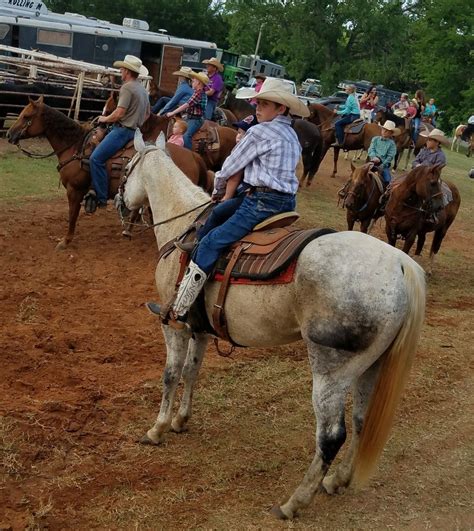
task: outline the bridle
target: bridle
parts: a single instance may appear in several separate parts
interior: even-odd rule
[[[373,196],[375,190],[376,184],[374,178],[371,178],[372,183],[372,187],[368,197],[366,201],[362,207],[356,210],[354,210],[355,213],[359,213],[361,212],[367,208]],[[347,198],[349,195],[353,195],[355,198],[359,198],[359,195],[354,191],[349,191],[346,196],[343,203],[343,207],[346,206],[346,202]],[[351,210],[353,210],[348,207],[345,207]]]

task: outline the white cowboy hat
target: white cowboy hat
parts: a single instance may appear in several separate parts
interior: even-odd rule
[[[274,102],[288,107],[291,114],[303,117],[308,117],[310,114],[308,107],[291,92],[292,89],[290,84],[280,79],[274,79],[267,78],[262,85],[260,91],[257,92],[253,89],[241,90],[235,97],[239,99],[248,99],[255,98]]]
[[[449,141],[441,130],[434,128],[430,133],[426,132],[428,131],[420,132],[420,136],[422,136],[428,139],[433,139],[446,146],[451,145]]]
[[[191,68],[186,66],[182,66],[179,70],[172,73],[172,75],[174,75],[182,77],[189,79],[191,79],[191,78],[190,74],[193,72]]]
[[[383,123],[382,128],[387,130],[391,132],[396,136],[397,136],[400,134],[400,130],[396,127],[396,125],[393,121],[389,120],[386,120],[384,124]]]
[[[148,68],[143,65],[140,68],[139,72],[139,76],[141,77],[145,77],[149,76],[149,72]]]
[[[207,59],[202,61],[203,64],[207,64],[211,65],[215,67],[220,71],[218,72],[223,72],[224,68],[224,65],[215,57],[211,57],[213,58]]]
[[[210,81],[207,75],[203,72],[197,72],[191,71],[189,74],[190,78],[192,78],[196,79],[201,82],[204,86],[208,85]]]
[[[131,55],[126,55],[123,61],[115,61],[112,65],[116,68],[125,68],[136,73],[141,74],[140,70],[142,66],[142,61],[138,57]]]

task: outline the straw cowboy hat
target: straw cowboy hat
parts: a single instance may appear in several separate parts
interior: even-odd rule
[[[116,68],[125,68],[136,73],[141,74],[140,70],[143,65],[141,59],[135,56],[131,55],[126,55],[123,61],[117,61],[112,64]],[[149,73],[147,72],[146,76]]]
[[[429,134],[425,131],[426,132],[420,132],[420,136],[422,136],[428,139],[433,139],[446,146],[449,146],[450,144],[449,140],[447,139],[442,131],[438,129],[433,129]]]
[[[147,77],[149,75],[149,71],[148,68],[143,65],[140,68],[139,72],[139,76],[143,77]]]
[[[197,72],[191,71],[189,74],[190,78],[196,79],[201,82],[204,86],[208,85],[210,81],[207,75],[203,72]]]
[[[182,66],[179,70],[172,73],[172,75],[174,75],[182,77],[189,79],[191,79],[191,78],[190,74],[193,72],[191,68],[186,66]]]
[[[218,59],[214,57],[202,61],[203,64],[208,64],[213,66],[217,68],[219,72],[223,72],[224,68],[224,64],[220,63]]]
[[[267,78],[262,85],[260,91],[257,93],[254,89],[242,90],[236,95],[236,98],[241,99],[246,99],[255,98],[274,102],[288,107],[291,114],[303,117],[308,117],[310,113],[308,107],[291,92],[291,85],[280,79],[275,79]]]
[[[397,128],[395,123],[394,122],[390,120],[386,120],[386,121],[382,126],[382,128],[392,132],[392,133],[394,136],[398,136],[400,133],[400,129]]]

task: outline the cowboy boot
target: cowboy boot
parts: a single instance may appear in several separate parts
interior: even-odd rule
[[[191,255],[196,247],[197,243],[196,239],[191,241],[189,242],[176,241],[174,244],[175,247],[181,251]]]
[[[164,309],[158,304],[151,302],[147,303],[146,305],[150,312],[158,316],[163,320],[164,324],[169,324],[175,328],[181,329],[185,327],[187,315],[189,310],[201,291],[207,279],[207,275],[201,269],[198,265],[191,261],[179,286],[176,297],[169,310]]]

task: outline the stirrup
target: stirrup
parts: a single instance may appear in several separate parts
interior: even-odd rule
[[[185,328],[188,326],[186,322],[187,317],[187,313],[180,318],[176,318],[176,319],[171,316],[171,305],[162,306],[154,302],[149,302],[145,303],[146,308],[149,310],[152,315],[157,316],[161,320],[164,325],[168,325],[176,329],[180,330]]]
[[[197,244],[198,243],[194,241],[190,242],[175,241],[177,242],[174,242],[174,246],[179,250],[188,254],[192,254]]]

